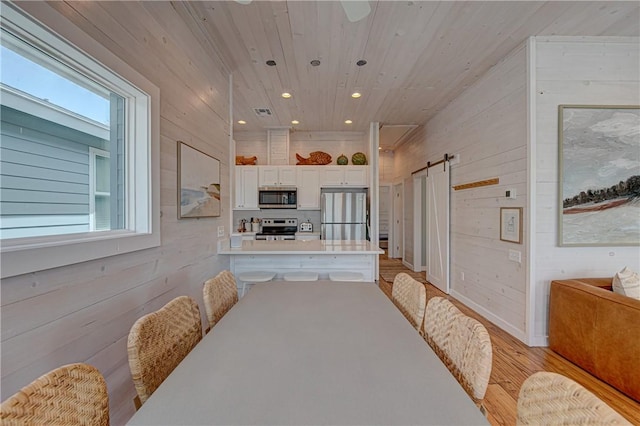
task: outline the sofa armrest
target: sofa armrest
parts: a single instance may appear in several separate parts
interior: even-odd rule
[[[551,282],[549,305],[549,348],[636,400],[640,402],[640,370],[637,365],[640,355],[640,301],[607,290],[610,286],[612,279],[591,279],[562,280]]]
[[[594,313],[597,309],[598,297],[593,294],[606,291],[595,286],[585,285],[579,280],[551,281],[549,304],[549,346],[552,350],[585,369],[593,374],[595,373],[595,347],[597,323]]]
[[[606,278],[579,278],[565,281],[578,281],[582,283],[596,287],[602,288],[608,290],[612,290],[613,279],[611,276]]]

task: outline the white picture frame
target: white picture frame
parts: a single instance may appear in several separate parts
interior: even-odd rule
[[[500,207],[500,240],[503,241],[521,244],[522,242],[522,207]]]

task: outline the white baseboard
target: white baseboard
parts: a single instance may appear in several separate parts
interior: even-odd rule
[[[527,341],[526,335],[525,331],[519,329],[471,300],[452,289],[450,295],[462,303],[499,327],[516,338],[529,346],[531,346]]]
[[[531,342],[527,344],[531,347],[549,347],[548,336],[534,336]]]
[[[402,263],[403,265],[408,268],[412,271],[414,270],[413,265],[413,264],[406,262],[403,258]]]

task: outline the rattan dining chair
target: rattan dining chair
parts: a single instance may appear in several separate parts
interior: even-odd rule
[[[569,424],[592,425],[632,425],[628,421],[601,400],[578,383],[560,374],[549,372],[537,372],[526,379],[521,387],[517,403],[517,425],[565,425]]]
[[[486,414],[482,401],[485,395],[490,377],[492,365],[492,346],[489,334],[484,326],[477,320],[465,315],[449,301],[441,297],[433,297],[427,304],[424,329],[425,339],[480,409]]]
[[[134,402],[137,409],[143,404],[182,360],[196,345],[202,338],[202,328],[200,314],[197,302],[188,296],[181,296],[174,299],[158,310],[139,318],[131,328],[128,338],[128,354],[129,364],[134,384],[138,395]]]
[[[392,300],[403,314],[420,333],[425,314],[426,298],[426,289],[424,285],[405,273],[400,273],[395,276],[392,288]]]
[[[237,286],[235,278],[230,271],[224,270],[214,277],[209,279],[204,283],[203,292],[204,304],[209,326],[206,331],[207,332],[239,301]]]
[[[425,339],[431,348],[442,358],[444,353],[448,350],[450,343],[451,329],[454,318],[463,314],[449,301],[442,297],[431,297],[427,303],[425,313],[423,331]]]
[[[93,366],[81,362],[62,366],[43,375],[4,401],[0,407],[0,424],[5,426],[22,425],[78,425],[109,426],[109,403],[106,383],[101,373]]]
[[[455,318],[452,334],[450,340],[450,349],[447,366],[465,390],[484,413],[485,409],[482,404],[489,382],[492,366],[492,346],[490,336],[485,327],[478,320],[462,314]]]

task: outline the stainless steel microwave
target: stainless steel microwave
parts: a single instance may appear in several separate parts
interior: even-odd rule
[[[258,194],[258,206],[262,209],[297,209],[297,188],[293,187],[259,187]]]

